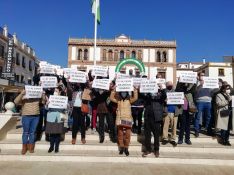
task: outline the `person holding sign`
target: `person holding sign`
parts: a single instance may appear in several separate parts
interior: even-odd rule
[[[182,105],[178,105],[176,108],[175,113],[176,116],[179,116],[180,128],[179,135],[178,144],[182,144],[183,143],[184,133],[185,131],[185,143],[189,145],[193,144],[192,143],[190,140],[190,126],[191,116],[198,111],[197,110],[194,101],[194,95],[196,87],[196,84],[188,83],[182,83],[178,81],[177,84],[175,92],[183,92],[185,97],[184,99],[184,103]]]
[[[221,129],[221,140],[219,143],[226,146],[231,146],[229,139],[230,131],[231,130],[233,130],[234,124],[234,122],[232,114],[232,103],[230,93],[231,86],[226,82],[224,82],[219,92],[216,97],[217,113],[217,121],[216,128]]]
[[[47,103],[47,104],[49,107],[49,109],[47,113],[47,122],[46,126],[45,133],[50,135],[50,146],[48,152],[49,153],[50,153],[55,150],[55,154],[59,152],[59,147],[61,138],[61,134],[65,133],[64,132],[64,120],[67,119],[66,114],[67,107],[67,103],[64,104],[63,101],[61,101],[65,107],[63,108],[57,108],[57,106],[50,106],[50,98],[53,96],[50,96],[49,100]],[[64,90],[60,87],[56,87],[54,91],[54,96],[61,96],[61,94],[63,91]],[[57,105],[54,101],[53,103],[54,103]]]
[[[212,93],[213,89],[209,88],[203,88],[204,80],[204,73],[199,73],[198,75],[198,79],[199,83],[198,88],[197,86],[195,97],[198,111],[195,116],[194,126],[195,132],[195,137],[199,137],[200,127],[200,121],[201,117],[204,117],[205,121],[205,128],[207,129],[207,133],[208,135],[212,134],[210,122],[211,118],[211,107]],[[217,84],[218,86],[218,81]]]
[[[168,134],[169,126],[171,126],[171,129],[172,131],[170,143],[174,146],[178,145],[177,144],[175,140],[176,140],[176,132],[177,126],[178,116],[175,115],[175,110],[177,105],[175,104],[169,104],[167,103],[164,108],[164,116],[163,133],[163,139],[162,144],[164,145],[168,143],[169,141]],[[169,80],[166,84],[166,93],[172,93],[176,91],[173,88],[173,83],[170,81]]]
[[[154,93],[153,92],[145,94],[144,95],[145,110],[144,115],[144,128],[145,140],[145,144],[146,150],[143,152],[142,157],[147,157],[152,152],[151,147],[151,132],[153,133],[154,137],[154,153],[155,157],[159,157],[159,138],[161,134],[161,126],[163,118],[163,107],[166,99],[166,95],[164,90],[159,89],[158,92]],[[157,82],[154,83],[157,85]]]
[[[35,141],[35,134],[37,125],[39,121],[40,107],[41,104],[45,104],[45,94],[43,93],[41,97],[42,98],[32,98],[26,97],[26,91],[24,90],[15,98],[14,103],[17,105],[22,105],[22,113],[21,111],[22,119],[23,133],[22,138],[22,142],[23,142],[21,154],[24,155],[29,150],[30,153],[34,153]]]
[[[120,148],[119,154],[122,155],[123,153],[124,152],[126,156],[129,156],[129,153],[128,148],[130,143],[131,133],[132,124],[133,120],[131,110],[131,104],[135,102],[138,98],[138,92],[135,88],[133,97],[129,96],[128,92],[118,92],[118,96],[115,94],[117,93],[116,90],[111,91],[110,100],[113,102],[117,104],[117,108],[116,113],[117,114],[116,118],[116,122],[118,133],[118,140],[119,150]]]

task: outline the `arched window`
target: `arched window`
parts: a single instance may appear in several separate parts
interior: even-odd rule
[[[134,51],[132,51],[132,58],[136,58],[136,52]]]
[[[80,60],[82,59],[82,49],[80,49],[79,48],[78,53],[77,59]]]
[[[88,60],[88,50],[86,48],[84,51],[84,60]]]
[[[113,60],[113,54],[112,50],[109,50],[108,53],[108,60],[111,61]]]
[[[124,58],[124,51],[122,49],[120,52],[120,60],[123,60]]]
[[[163,59],[162,57],[162,62],[167,62],[167,54],[165,50],[162,55]]]
[[[157,54],[157,58],[156,62],[161,62],[161,54],[158,50]]]
[[[130,58],[130,51],[128,49],[126,52],[126,58]]]
[[[138,59],[141,60],[142,60],[143,54],[142,56],[142,51],[140,49],[138,52]]]
[[[114,53],[114,61],[118,61],[118,50],[115,50]]]
[[[103,61],[106,61],[106,53],[107,53],[106,49],[103,49]]]

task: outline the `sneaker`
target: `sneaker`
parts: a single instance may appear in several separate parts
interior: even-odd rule
[[[169,142],[175,147],[177,146],[177,143],[174,141]]]
[[[183,144],[183,140],[178,140],[177,144]]]
[[[145,152],[143,152],[142,157],[146,157],[152,153],[148,151]]]
[[[195,132],[195,137],[198,138],[199,136],[199,132]]]
[[[192,145],[192,142],[190,140],[186,140],[185,143],[189,145]]]
[[[91,132],[91,134],[95,134],[97,132],[96,128],[93,128]]]
[[[158,158],[160,154],[159,155],[159,151],[155,151],[154,154],[156,158]]]
[[[166,145],[168,142],[168,140],[164,139],[162,141],[162,145]]]

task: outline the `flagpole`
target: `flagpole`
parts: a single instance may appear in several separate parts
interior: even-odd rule
[[[94,65],[96,65],[96,47],[97,33],[97,4],[96,0],[95,1],[95,17],[94,21],[95,19],[94,26],[95,24],[94,29],[94,52],[93,57],[94,55],[93,61],[94,59]]]

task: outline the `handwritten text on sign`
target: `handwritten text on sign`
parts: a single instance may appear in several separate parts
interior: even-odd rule
[[[184,104],[184,93],[182,92],[168,92],[167,95],[167,104]]]
[[[133,85],[137,87],[139,87],[141,83],[142,79],[143,78],[137,78],[136,77],[132,78],[133,80]]]
[[[41,78],[40,76],[41,86],[44,88],[53,88],[57,87],[57,77],[51,76],[42,76]]]
[[[41,98],[42,94],[42,90],[43,91],[41,86],[30,86],[26,85],[25,87],[26,95],[25,94],[26,98]]]
[[[40,73],[49,74],[55,74],[54,68],[50,66],[44,66],[46,67],[41,67],[40,69]]]
[[[49,99],[49,103],[48,108],[54,108],[61,109],[65,109],[67,108],[68,98],[69,97],[64,96],[50,95]]]
[[[72,73],[78,71],[74,68],[63,68],[64,76],[66,78],[68,78],[70,75]]]
[[[140,93],[157,93],[158,91],[158,87],[156,79],[152,80],[154,79],[150,80],[142,80],[140,87]]]
[[[209,88],[214,89],[215,88],[219,88],[218,82],[218,78],[216,77],[204,77],[203,79],[204,81],[203,88]]]
[[[76,71],[74,72],[70,72],[70,75],[69,82],[80,83],[86,83],[86,76],[85,72],[80,71]]]
[[[119,92],[133,91],[133,79],[117,79],[116,82],[116,91]]]
[[[182,71],[184,72],[180,72],[180,77],[179,81],[182,83],[196,83],[197,81],[197,72]]]
[[[107,75],[108,67],[104,66],[93,66],[92,73],[92,75],[96,76],[107,77]]]
[[[110,82],[110,80],[108,79],[94,79],[92,86],[92,88],[102,89],[107,90],[109,90]]]

